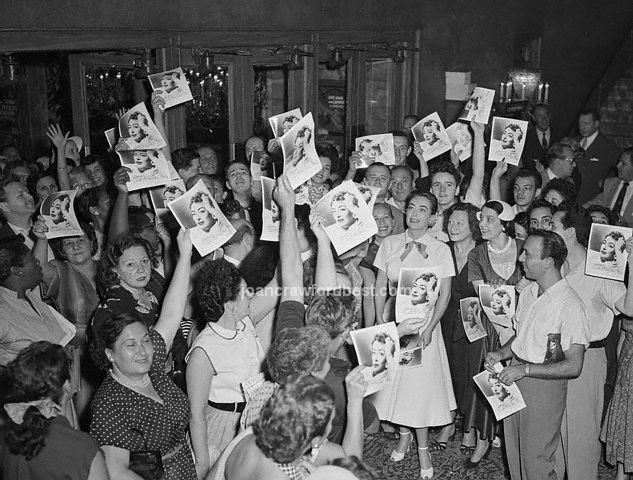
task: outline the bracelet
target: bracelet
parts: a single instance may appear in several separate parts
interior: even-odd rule
[[[530,376],[530,366],[529,364],[525,364],[525,376],[528,377]]]

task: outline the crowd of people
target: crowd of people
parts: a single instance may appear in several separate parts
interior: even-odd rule
[[[215,479],[380,479],[363,461],[363,443],[380,434],[394,441],[393,451],[381,462],[400,462],[415,445],[422,480],[434,477],[432,452],[444,450],[460,428],[463,469],[477,469],[493,448],[504,448],[509,479],[596,479],[601,458],[615,468],[619,480],[633,475],[633,321],[633,240],[615,232],[606,236],[599,259],[615,256],[628,267],[624,282],[585,274],[591,224],[633,227],[633,148],[622,151],[599,131],[599,113],[586,109],[578,117],[578,137],[558,137],[550,126],[549,105],[537,104],[528,113],[531,123],[519,164],[486,161],[491,130],[484,124],[464,120],[459,128],[472,138],[470,157],[459,147],[426,162],[423,147],[410,133],[419,118],[408,114],[401,130],[393,131],[395,166],[375,162],[364,168],[359,150],[347,154],[324,142],[315,145],[323,169],[294,191],[284,173],[280,142],[257,135],[244,140],[245,158],[228,161],[208,144],[160,150],[189,190],[201,180],[236,232],[222,247],[203,257],[193,248],[190,230],[181,228],[169,212],[154,212],[148,190],[128,191],[131,170],[112,151],[83,155],[83,141],[53,124],[46,132],[54,149],[29,161],[11,144],[0,149],[0,469],[5,479]],[[332,246],[324,220],[309,207],[346,179],[377,190],[373,213],[378,232],[340,256]],[[394,386],[366,395],[368,384],[351,345],[350,331],[395,321],[402,348],[417,335],[424,362],[411,369],[393,364]],[[402,267],[434,267],[434,304],[426,319],[396,319],[395,298]],[[83,235],[50,239],[39,207],[49,195],[66,190],[77,191],[72,205]],[[280,225],[278,242],[262,241],[262,190],[248,163],[255,152],[276,174],[273,198]],[[506,386],[517,384],[527,407],[499,421],[472,377],[485,370],[491,371],[491,387],[502,403],[509,395]],[[493,287],[490,318],[475,299],[482,284]],[[167,141],[160,98],[151,101],[155,126]],[[333,199],[343,221],[355,213],[342,196]],[[478,326],[484,337],[470,342],[466,330]],[[183,193],[178,186],[165,189],[166,202]],[[505,308],[516,304],[516,314],[505,315]],[[427,294],[428,282],[414,283]]]

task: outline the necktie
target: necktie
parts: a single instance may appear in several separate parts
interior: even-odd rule
[[[616,215],[620,216],[620,212],[621,212],[626,194],[629,186],[629,182],[623,182],[623,184],[621,188],[617,198],[614,204],[613,211]]]
[[[428,254],[426,252],[426,245],[420,242],[415,241],[411,241],[405,245],[405,249],[403,253],[400,258],[403,262],[410,253],[415,246],[424,259],[428,258]]]
[[[542,135],[542,147],[544,151],[547,151],[548,147],[548,141],[546,135],[547,134],[543,132]]]
[[[588,141],[586,137],[583,137],[580,143],[580,147],[584,150],[588,149],[587,148],[587,145]]]

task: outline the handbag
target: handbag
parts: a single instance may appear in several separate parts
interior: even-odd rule
[[[148,450],[146,441],[142,432],[135,428],[131,428],[130,430],[140,435],[143,439],[144,450],[134,452],[130,451],[129,460],[129,469],[145,480],[160,480],[164,474],[164,469],[160,450]]]

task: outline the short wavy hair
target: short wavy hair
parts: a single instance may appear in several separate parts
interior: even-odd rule
[[[104,297],[113,286],[118,285],[120,281],[115,269],[121,257],[127,249],[137,246],[144,248],[154,269],[158,266],[158,258],[156,253],[149,242],[139,236],[131,234],[125,234],[120,236],[115,240],[110,243],[102,254],[101,261],[98,268],[98,273],[99,289]]]
[[[478,243],[481,239],[481,232],[479,228],[479,222],[477,215],[480,211],[477,207],[469,203],[460,202],[450,206],[443,215],[443,231],[448,234],[448,223],[453,213],[458,212],[465,212],[467,216],[469,229],[473,239]]]
[[[94,227],[89,223],[81,221],[79,223],[81,229],[89,240],[91,247],[91,256],[95,256],[99,248],[99,246]],[[53,239],[50,241],[50,245],[56,259],[63,261],[68,260],[63,251],[63,240],[66,238],[79,238],[77,237],[62,237]]]
[[[346,329],[352,325],[355,320],[355,299],[353,295],[349,293],[336,291],[336,292],[319,293],[315,294],[306,308],[305,317],[305,321],[306,325],[318,325],[324,328],[332,340],[341,335]]]
[[[331,389],[322,381],[310,375],[302,375],[292,381],[281,386],[266,403],[261,412],[259,420],[253,425],[256,444],[266,457],[278,463],[289,463],[299,458],[312,439],[325,434],[334,412],[334,395]]]
[[[112,366],[105,353],[106,348],[112,349],[118,338],[126,327],[135,323],[146,324],[133,312],[117,314],[104,309],[98,311],[88,332],[88,337],[90,356],[96,366],[102,370],[106,370]]]
[[[68,356],[61,346],[45,341],[39,341],[31,344],[20,351],[15,359],[8,363],[0,372],[0,383],[2,392],[2,404],[34,401],[49,397],[54,402],[59,404],[63,395],[63,384],[70,379],[70,368],[71,362]],[[5,417],[5,442],[12,454],[22,456],[29,460],[37,456],[45,445],[51,424],[54,418],[46,419],[35,407],[31,407],[25,413],[23,423],[19,425],[14,423]]]
[[[547,195],[550,191],[555,191],[559,193],[563,198],[563,202],[569,204],[575,204],[578,193],[578,189],[574,183],[560,178],[556,178],[549,181],[543,189],[541,193],[541,198],[545,199]]]
[[[430,202],[431,210],[431,214],[436,214],[438,210],[438,201],[434,194],[428,191],[424,191],[419,189],[415,189],[409,194],[405,200],[405,211],[407,210],[411,201],[412,200],[417,197],[426,198]]]
[[[502,203],[497,200],[488,200],[482,207],[482,212],[484,207],[485,208],[491,209],[499,215],[502,213],[504,208]],[[515,237],[514,220],[499,220],[505,233],[509,236],[513,238]]]
[[[269,350],[266,361],[271,380],[280,384],[285,384],[290,379],[302,374],[308,374],[321,371],[329,357],[328,348],[331,340],[326,330],[318,325],[312,325],[299,328],[286,328],[277,334]]]
[[[238,269],[233,265],[224,259],[219,259],[204,264],[198,276],[195,287],[197,312],[199,317],[206,324],[210,322],[215,323],[221,318],[225,311],[225,303],[236,300],[240,292],[242,277]]]

